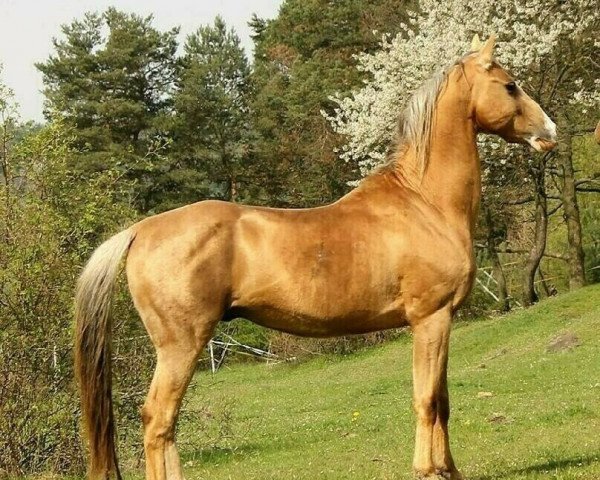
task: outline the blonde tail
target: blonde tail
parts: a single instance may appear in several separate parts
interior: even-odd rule
[[[111,353],[111,306],[114,287],[121,259],[127,253],[136,233],[130,228],[112,237],[95,250],[78,280],[75,299],[76,336],[75,345],[75,369],[79,381],[83,415],[90,452],[89,479],[108,478],[112,474],[121,479],[117,459],[115,443],[115,429],[112,396]]]

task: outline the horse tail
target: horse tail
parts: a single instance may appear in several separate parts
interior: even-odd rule
[[[76,335],[75,344],[75,368],[79,383],[83,417],[90,452],[89,479],[108,478],[113,473],[118,480],[122,478],[118,466],[115,442],[115,428],[112,395],[111,354],[111,307],[113,291],[121,259],[128,251],[136,232],[131,228],[119,233],[108,240],[95,250],[78,280],[75,298]]]

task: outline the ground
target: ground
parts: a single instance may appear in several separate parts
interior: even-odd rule
[[[200,372],[188,394],[188,413],[178,436],[187,480],[344,479],[410,479],[414,426],[411,404],[411,339],[408,334],[400,340],[346,357],[323,357],[298,365],[241,365],[221,370],[216,375]],[[523,479],[600,479],[600,285],[547,300],[534,307],[505,316],[456,324],[452,335],[449,379],[452,409],[451,441],[456,461],[468,480]],[[200,447],[207,430],[218,440]],[[194,410],[202,410],[195,422],[188,421]],[[223,426],[221,435],[214,433],[219,423]]]

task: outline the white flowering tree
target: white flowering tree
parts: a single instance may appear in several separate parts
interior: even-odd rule
[[[559,116],[559,126],[568,126],[566,134],[594,128],[586,123],[589,109],[597,109],[600,98],[600,79],[598,62],[600,14],[596,0],[499,0],[492,2],[485,0],[449,0],[442,2],[435,0],[420,0],[419,11],[410,15],[409,23],[400,25],[400,33],[394,37],[383,37],[379,52],[358,56],[358,68],[367,73],[367,79],[361,88],[348,97],[335,99],[339,106],[329,119],[335,131],[344,135],[347,140],[339,152],[342,158],[357,165],[363,177],[383,160],[396,128],[398,114],[413,91],[436,71],[451,63],[469,51],[471,39],[476,32],[484,38],[493,33],[498,37],[497,58],[504,67],[511,71],[528,92],[553,116]],[[534,186],[532,197],[536,205],[535,247],[528,260],[528,291],[524,294],[534,300],[533,279],[545,247],[547,208],[545,196],[546,157],[529,153],[484,136],[480,141],[484,166],[484,186],[488,203],[494,196],[506,198],[506,192],[493,187],[510,181],[527,181]],[[575,229],[579,224],[570,151],[561,150],[560,172],[567,172],[561,180],[565,217],[576,216]],[[573,274],[584,275],[580,233],[578,246],[568,253],[578,265]],[[515,172],[515,164],[510,158],[528,156],[523,164],[529,172],[529,178]]]
[[[435,0],[421,0],[419,13],[411,13],[409,24],[402,24],[398,35],[392,38],[383,37],[380,51],[359,56],[359,69],[368,73],[369,77],[362,88],[348,98],[336,98],[340,108],[329,119],[336,131],[345,135],[348,140],[340,153],[343,159],[357,163],[363,176],[384,159],[387,146],[395,131],[397,116],[406,101],[418,87],[436,71],[444,67],[469,51],[471,39],[475,33],[485,36],[494,33],[498,38],[496,53],[498,60],[523,83],[529,86],[539,86],[539,74],[555,63],[554,54],[558,43],[565,38],[576,38],[588,31],[593,24],[597,25],[600,14],[595,0],[579,0],[560,2],[546,0],[528,1],[500,0],[495,2],[454,0],[439,2]],[[571,93],[570,104],[594,105],[600,98],[600,78],[585,81],[579,76],[575,83],[579,88]],[[600,40],[595,40],[595,47],[600,46]]]

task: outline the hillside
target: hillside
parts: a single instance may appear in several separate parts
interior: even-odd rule
[[[398,341],[344,358],[322,357],[301,365],[244,365],[220,371],[216,376],[199,375],[189,393],[186,419],[190,419],[190,410],[201,410],[193,429],[187,420],[179,435],[187,479],[198,479],[410,479],[414,421],[411,406],[411,338],[407,336]],[[452,335],[449,373],[452,407],[451,433],[455,460],[468,479],[600,479],[600,285],[545,301],[533,308],[506,316],[456,325]],[[580,345],[550,353],[547,348],[554,338],[568,331],[578,337]],[[217,419],[227,425],[221,439],[208,446],[202,436],[205,429],[213,434]],[[484,398],[479,392],[492,392]]]

